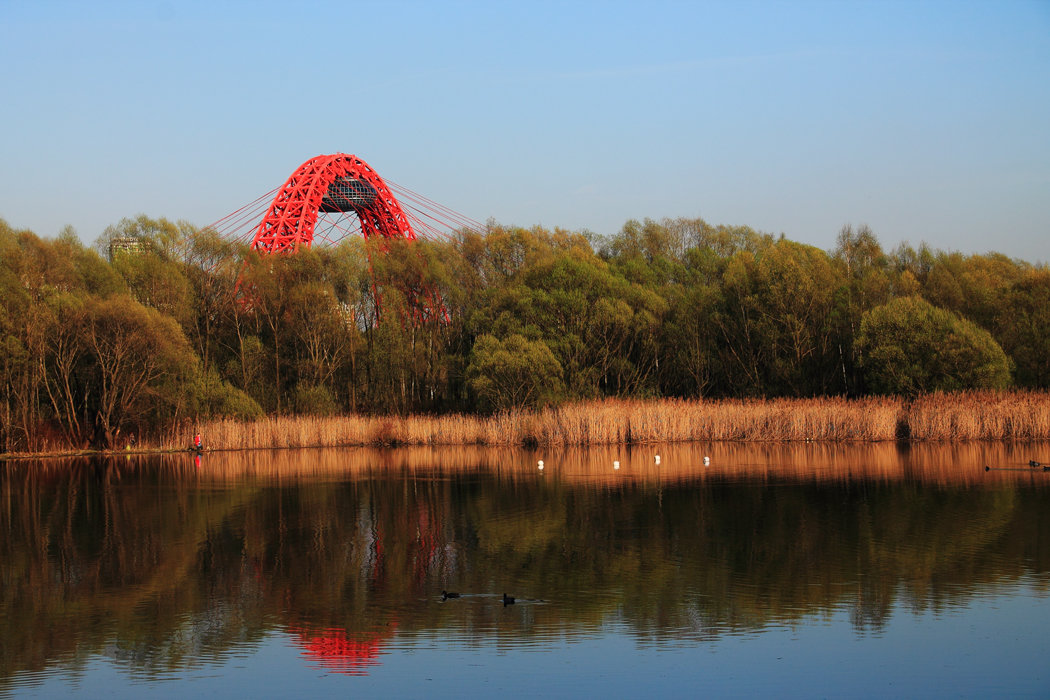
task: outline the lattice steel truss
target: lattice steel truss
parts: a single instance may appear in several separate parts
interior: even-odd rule
[[[320,213],[354,212],[357,216],[362,234],[367,238],[377,236],[415,240],[416,234],[400,204],[382,178],[363,159],[347,154],[320,155],[303,163],[277,192],[255,233],[252,248],[271,253],[297,251],[301,245],[311,245]]]

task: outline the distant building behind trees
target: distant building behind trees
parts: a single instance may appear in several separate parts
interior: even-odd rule
[[[109,240],[108,249],[108,258],[111,263],[120,255],[134,255],[144,253],[144,247],[140,238],[129,236],[116,236]]]

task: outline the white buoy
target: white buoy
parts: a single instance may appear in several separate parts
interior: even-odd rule
[[[620,462],[618,461],[614,461],[613,464],[614,469],[617,470],[620,468]]]
[[[707,455],[703,458],[703,462],[705,466],[711,465],[710,464],[710,459]]]
[[[542,471],[544,468],[544,462],[543,460],[539,460],[538,463],[538,469]]]
[[[661,458],[659,454],[655,455],[655,464],[659,465],[661,461]]]

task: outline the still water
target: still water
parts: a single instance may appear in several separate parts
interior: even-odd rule
[[[401,449],[307,450],[0,463],[0,696],[230,697],[381,696],[739,696],[1050,696],[1046,642],[1050,625],[1050,472],[1027,467],[1029,459],[1050,462],[1050,444],[990,444],[953,446],[700,444],[571,450]]]

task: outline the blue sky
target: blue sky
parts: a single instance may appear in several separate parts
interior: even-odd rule
[[[1033,262],[1050,260],[1050,0],[955,2],[497,2],[194,2],[170,0],[118,3],[0,0],[0,219],[49,237],[69,223],[88,244],[108,225],[140,213],[208,225],[282,183],[301,162],[321,153],[358,154],[385,177],[477,220],[614,233],[630,218],[699,217],[715,224],[742,224],[829,250],[843,224],[869,225],[887,250],[903,241],[969,253],[995,250]]]

